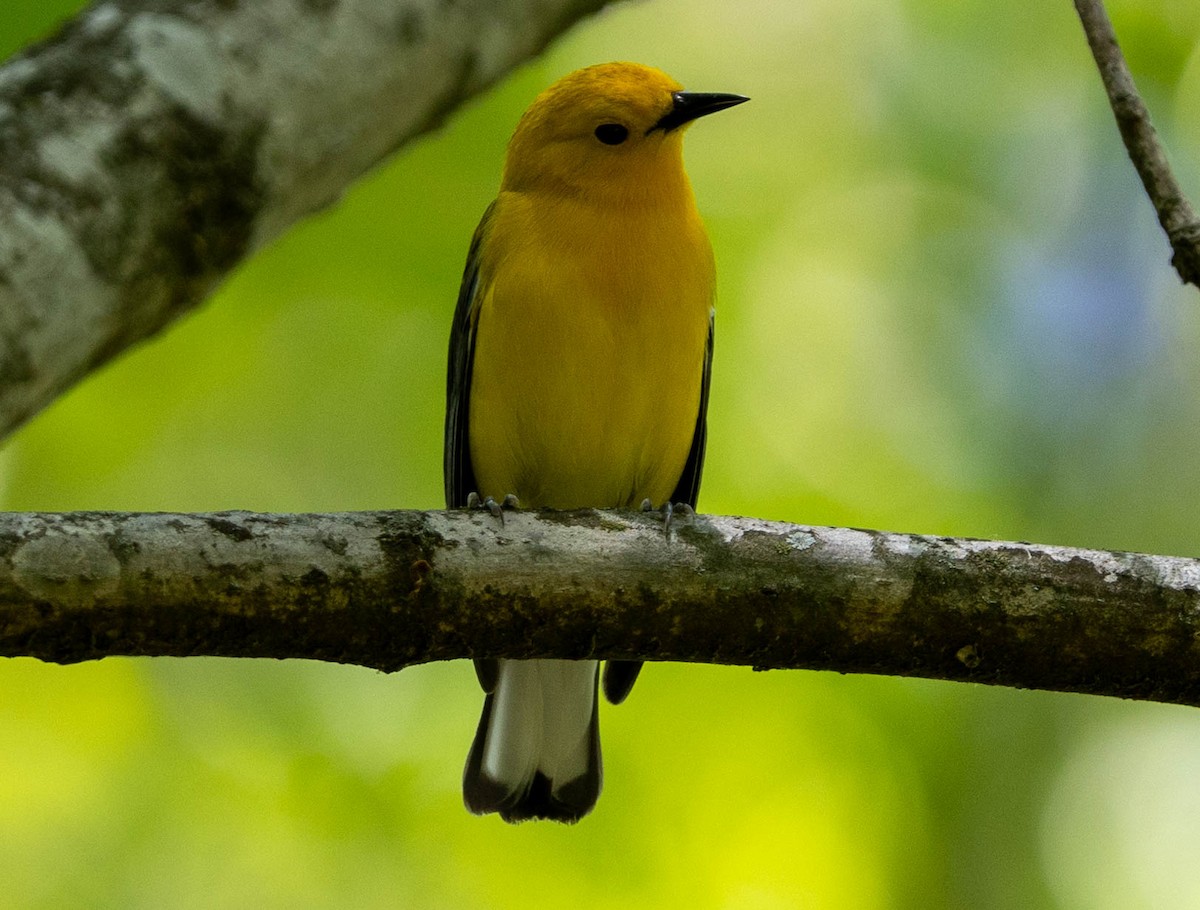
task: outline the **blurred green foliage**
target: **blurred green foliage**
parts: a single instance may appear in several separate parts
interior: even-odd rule
[[[1200,298],[1176,284],[1165,242],[1121,149],[1071,5],[899,0],[726,3],[657,0],[610,9],[360,183],[336,209],[304,223],[244,266],[202,311],[93,376],[24,429],[0,454],[3,503],[7,509],[326,510],[439,506],[444,345],[468,238],[495,189],[507,134],[535,92],[564,72],[597,61],[629,58],[661,66],[693,88],[748,93],[754,101],[689,133],[689,169],[717,249],[721,290],[704,509],[800,521],[1185,554],[1199,553]],[[608,786],[596,812],[573,829],[472,818],[461,807],[457,782],[481,700],[466,664],[427,666],[392,676],[320,664],[156,659],[60,667],[0,660],[0,904],[13,907],[338,907],[1023,908],[1199,907],[1200,718],[1193,710],[920,681],[669,665],[651,667],[627,706],[603,714]],[[1200,196],[1200,7],[1168,0],[1120,0],[1111,13],[1185,185]],[[45,33],[80,3],[10,0],[0,10],[0,49],[7,53]]]

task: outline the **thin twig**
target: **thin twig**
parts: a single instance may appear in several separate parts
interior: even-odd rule
[[[1173,250],[1172,264],[1184,282],[1200,287],[1200,220],[1174,177],[1145,105],[1137,90],[1120,48],[1102,0],[1073,0],[1081,21],[1127,151],[1155,208],[1161,225],[1166,233]]]

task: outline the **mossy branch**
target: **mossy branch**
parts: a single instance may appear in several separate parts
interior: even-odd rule
[[[668,537],[658,516],[608,511],[512,513],[501,523],[486,513],[405,511],[322,514],[13,513],[0,515],[0,654],[68,663],[114,655],[201,655],[320,659],[392,670],[429,661],[483,656],[637,658],[902,675],[1200,704],[1200,560],[800,525],[707,515],[675,522]]]

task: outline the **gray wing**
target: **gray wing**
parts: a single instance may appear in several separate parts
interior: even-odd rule
[[[470,492],[477,492],[469,445],[469,404],[478,308],[478,296],[480,273],[480,250],[483,237],[492,215],[494,202],[485,212],[473,237],[464,271],[453,321],[449,347],[444,438],[444,482],[447,508],[465,508]]]
[[[453,321],[449,347],[444,438],[444,482],[447,508],[466,507],[469,494],[477,491],[469,444],[469,404],[477,318],[481,243],[492,214],[494,203],[485,212],[473,237],[464,271]],[[475,660],[475,669],[482,688],[489,693],[495,688],[499,668],[496,659]]]
[[[703,368],[700,399],[698,413],[691,446],[688,457],[675,489],[671,496],[671,502],[675,504],[683,503],[695,509],[697,505],[706,445],[707,426],[706,419],[709,396],[713,351],[714,331],[713,315],[710,316]]]

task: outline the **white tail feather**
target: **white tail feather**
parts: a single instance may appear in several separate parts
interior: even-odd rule
[[[587,773],[590,754],[589,732],[595,696],[596,662],[553,660],[520,661],[504,660],[501,664],[481,767],[486,776],[517,793],[528,787],[538,770],[557,785],[564,785]]]

